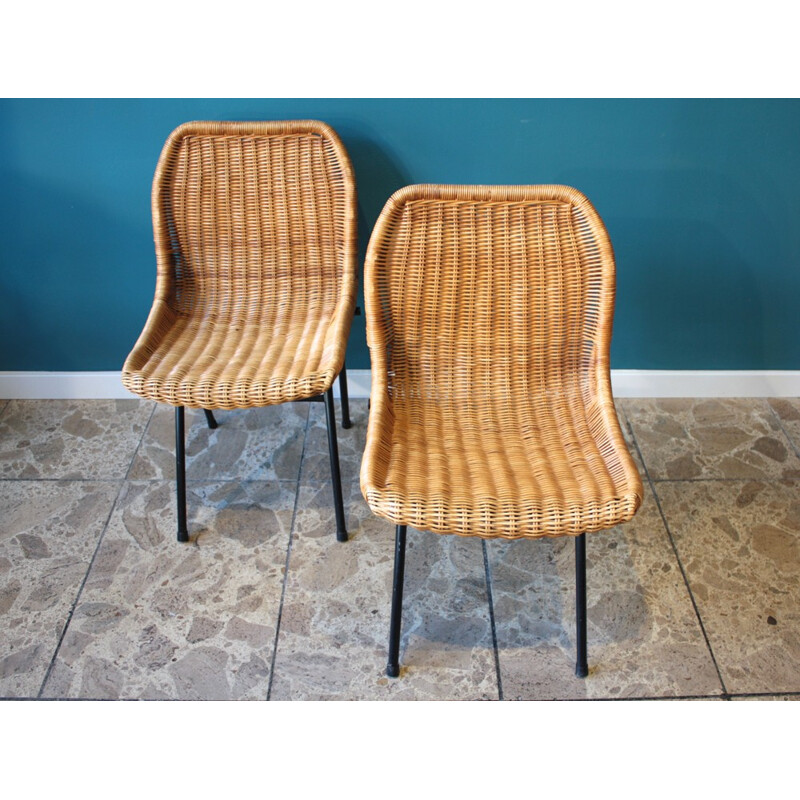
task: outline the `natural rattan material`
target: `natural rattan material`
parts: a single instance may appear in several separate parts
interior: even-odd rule
[[[643,497],[642,483],[622,438],[610,389],[609,355],[615,288],[615,263],[605,227],[586,196],[565,186],[419,186],[404,187],[389,199],[371,236],[365,268],[365,303],[372,372],[371,410],[361,474],[361,490],[374,513],[395,523],[440,533],[507,538],[575,535],[608,528],[632,518]]]
[[[179,406],[225,409],[270,405],[320,395],[330,387],[343,366],[356,295],[356,209],[355,182],[348,156],[334,130],[320,122],[189,122],[176,129],[165,144],[154,176],[152,205],[157,262],[156,296],[146,326],[123,368],[122,381],[126,388],[142,397]]]

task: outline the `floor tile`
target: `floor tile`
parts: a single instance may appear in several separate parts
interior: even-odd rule
[[[308,413],[308,403],[289,403],[259,408],[214,411],[219,426],[213,430],[208,428],[202,410],[187,409],[185,415],[186,441],[186,473],[189,480],[297,480],[299,471]],[[159,403],[154,413],[132,465],[129,478],[133,480],[173,479],[175,474],[175,416],[173,407]]]
[[[781,426],[789,437],[796,453],[800,455],[800,399],[796,398],[773,398],[768,401],[771,407],[779,418]]]
[[[134,482],[127,484],[111,519],[43,694],[47,697],[183,699],[192,700],[266,699],[285,562],[295,498],[295,485],[289,482],[188,483],[190,543],[180,544],[175,539],[174,495],[171,482]]]
[[[618,421],[620,426],[627,449],[631,456],[643,482],[646,480],[646,474],[644,464],[641,457],[629,422],[623,408],[621,401],[615,402]]]
[[[645,501],[632,521],[607,532],[587,534],[587,584],[589,676],[585,679],[575,678],[575,588],[574,541],[564,538],[529,541],[488,541],[488,548],[502,685],[505,699],[536,700],[710,695],[721,693],[720,683],[669,540],[650,490],[646,489]]]
[[[43,400],[11,401],[0,419],[0,478],[31,479],[123,479],[154,407],[152,403],[135,399],[127,400]]]
[[[721,701],[723,687],[648,482],[644,506],[633,521],[610,532],[588,535],[589,677],[574,678],[574,549],[572,540],[487,541],[501,682],[498,686],[482,541],[409,530],[399,680],[385,677],[394,550],[394,526],[370,513],[357,485],[368,420],[367,399],[351,400],[352,429],[342,429],[340,404],[336,402],[337,433],[350,542],[336,542],[324,405],[315,403],[216,413],[221,427],[210,432],[201,411],[187,410],[189,544],[175,542],[174,411],[147,401],[0,401],[0,697],[192,699],[497,699],[693,699]],[[623,436],[644,479],[641,450],[678,549],[725,687],[733,700],[798,700],[800,694],[800,399],[617,400]]]
[[[343,483],[353,482],[358,483],[361,460],[365,449],[368,415],[367,399],[350,400],[351,429],[343,429],[341,425],[341,410],[339,402],[334,403],[337,422],[336,433],[341,475]],[[323,404],[311,402],[309,412],[309,426],[306,439],[301,481],[331,482],[331,473],[326,416]]]
[[[623,399],[621,404],[631,425],[651,478],[679,480],[715,478],[734,479],[774,479],[800,477],[800,460],[794,452],[765,400],[759,399],[704,398],[700,399]]]
[[[312,482],[301,485],[284,603],[271,699],[376,699],[496,699],[498,695],[481,546],[481,542],[408,530],[400,678],[390,679],[385,676],[394,553],[394,526],[372,515],[353,481],[345,486],[350,542],[336,543],[330,487]]]
[[[736,482],[714,483],[680,483],[658,484],[657,491],[727,690],[732,693],[800,691],[800,483]]]
[[[109,515],[120,487],[117,482],[25,481],[0,481],[0,663],[0,697],[35,697],[39,691]]]

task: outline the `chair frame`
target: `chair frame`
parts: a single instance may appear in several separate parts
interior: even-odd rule
[[[395,554],[391,603],[389,645],[386,671],[387,677],[396,678],[400,675],[399,657],[405,568],[405,559],[407,532],[407,526],[397,524],[395,538]],[[588,676],[587,620],[586,563],[586,533],[575,537],[576,608],[576,661],[575,672],[576,676],[583,678]]]

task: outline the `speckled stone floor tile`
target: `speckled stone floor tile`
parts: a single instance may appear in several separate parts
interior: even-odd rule
[[[722,479],[763,479],[800,478],[800,460],[787,439],[765,399],[703,398],[699,399],[622,399],[621,405],[631,425],[650,475],[655,480]]]
[[[494,699],[498,697],[481,543],[408,530],[405,589],[401,645],[401,676],[396,680],[385,676],[394,553],[394,526],[373,516],[352,481],[346,489],[348,522],[351,539],[346,543],[336,543],[329,486],[311,482],[301,486],[271,696],[273,700],[304,699],[377,700]]]
[[[125,477],[148,420],[153,412],[153,403],[135,399],[127,400],[11,400],[0,419],[0,478],[45,479],[120,479]]]
[[[172,482],[128,482],[110,521],[44,690],[44,697],[176,699],[193,700],[266,699],[286,555],[295,499],[295,486],[289,482],[188,483],[190,543],[180,544],[175,539],[174,496]]]
[[[773,398],[768,401],[771,407],[779,419],[779,423],[788,436],[796,453],[800,454],[800,399],[794,398]]]
[[[55,481],[0,481],[0,642],[0,697],[37,697],[66,623],[119,490],[119,482]]]
[[[618,421],[622,432],[625,443],[643,482],[646,480],[646,471],[629,422],[619,399],[615,403]]]
[[[280,405],[258,408],[214,411],[218,426],[215,430],[208,427],[202,410],[187,409],[185,415],[186,441],[186,479],[209,480],[296,480],[299,472],[308,413],[308,403],[288,403]],[[172,479],[175,474],[175,416],[173,407],[158,404],[131,466],[129,478],[133,480]]]
[[[800,691],[800,482],[775,483],[729,482],[659,484],[657,491],[728,692],[734,693]]]
[[[642,475],[646,463],[697,604],[696,611],[647,481],[645,504],[632,523],[588,537],[589,678],[574,678],[574,548],[572,540],[486,541],[491,581],[487,589],[482,541],[409,530],[399,680],[385,677],[394,550],[394,526],[370,514],[357,486],[369,415],[366,399],[351,399],[352,429],[342,429],[340,404],[336,402],[337,433],[350,542],[336,542],[324,405],[304,403],[216,414],[221,427],[210,432],[201,411],[187,410],[189,544],[175,541],[174,418],[173,409],[144,401],[0,401],[0,697],[200,699],[664,699],[800,700],[800,399],[617,400],[620,425]]]
[[[672,548],[651,493],[646,489],[646,500],[632,521],[607,532],[587,534],[587,596],[589,675],[586,679],[575,678],[575,588],[574,541],[562,538],[533,541],[488,541],[498,649],[504,698],[527,700],[683,696],[721,694],[722,688]]]
[[[339,400],[335,401],[335,411],[337,423],[336,432],[341,474],[343,483],[358,483],[361,460],[365,447],[368,416],[367,399],[350,399],[351,428],[343,429],[341,425],[341,411]],[[331,476],[326,415],[322,403],[311,403],[309,410],[309,426],[306,439],[301,478],[302,482],[330,482]]]

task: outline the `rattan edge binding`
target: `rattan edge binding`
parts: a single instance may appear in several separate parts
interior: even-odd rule
[[[459,511],[457,507],[448,515],[443,510],[453,505],[451,499],[446,497],[420,498],[411,497],[397,498],[388,493],[379,491],[370,486],[365,489],[362,482],[362,491],[372,513],[397,525],[405,525],[441,535],[455,535],[465,538],[493,538],[510,540],[576,537],[586,533],[599,533],[608,531],[632,519],[644,500],[638,490],[614,497],[603,504],[597,506],[594,523],[580,525],[571,530],[566,530],[560,525],[557,533],[551,532],[546,524],[533,533],[528,530],[509,531],[501,526],[493,526],[485,531],[474,529],[466,531],[455,525],[422,525],[423,516],[430,522],[431,517],[436,515],[431,509],[439,510],[442,519],[459,517]],[[528,517],[546,518],[554,511],[544,506],[526,509]],[[603,507],[616,509],[615,521],[611,527],[603,520],[600,512]],[[500,508],[503,504],[486,497],[480,505],[485,510]],[[414,513],[400,513],[399,509],[426,508],[426,514],[417,519]],[[560,517],[570,517],[573,512],[568,508],[559,510]],[[522,514],[514,527],[522,528]],[[472,512],[472,507],[463,516]],[[623,513],[619,514],[620,509],[624,509]]]

